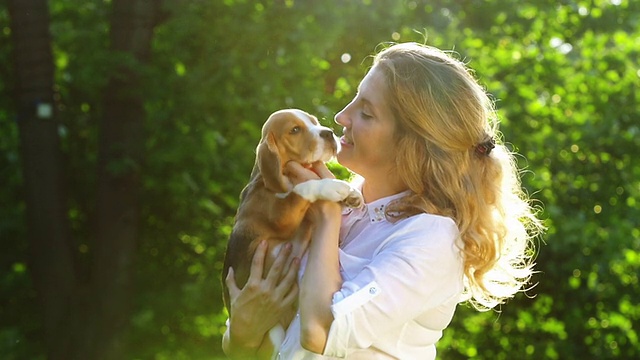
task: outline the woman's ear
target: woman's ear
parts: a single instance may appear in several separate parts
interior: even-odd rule
[[[282,173],[283,169],[281,160],[275,139],[275,136],[270,132],[261,142],[258,147],[257,156],[257,165],[264,181],[265,187],[269,190],[276,193],[285,193],[290,191],[291,183]]]

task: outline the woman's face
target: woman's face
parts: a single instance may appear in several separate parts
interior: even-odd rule
[[[365,178],[372,176],[388,176],[395,166],[395,143],[394,139],[395,123],[392,113],[384,98],[384,75],[374,66],[360,83],[356,97],[341,111],[335,116],[335,121],[343,127],[343,135],[340,139],[341,149],[337,155],[337,159],[339,163]]]

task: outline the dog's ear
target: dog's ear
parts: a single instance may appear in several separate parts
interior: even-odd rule
[[[282,173],[282,163],[274,136],[271,132],[261,142],[258,147],[256,164],[263,178],[266,188],[271,191],[277,193],[285,193],[289,191],[291,186],[290,182]]]

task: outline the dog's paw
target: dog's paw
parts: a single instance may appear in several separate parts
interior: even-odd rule
[[[362,207],[364,203],[364,199],[363,196],[360,191],[352,187],[350,187],[350,191],[348,195],[342,202],[345,206],[352,208],[358,208]]]
[[[342,202],[348,199],[350,204],[358,205],[362,203],[362,196],[355,190],[345,181],[334,179],[322,179],[318,180],[311,180],[299,184],[294,187],[293,192],[299,195],[309,201],[314,202],[318,200],[326,200],[336,202]],[[359,195],[360,200],[356,199]]]

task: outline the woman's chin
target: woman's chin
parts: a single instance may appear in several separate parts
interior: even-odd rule
[[[353,161],[351,161],[351,158],[348,150],[346,151],[345,152],[343,148],[336,156],[336,161],[341,165],[351,170],[354,165],[355,165]]]

